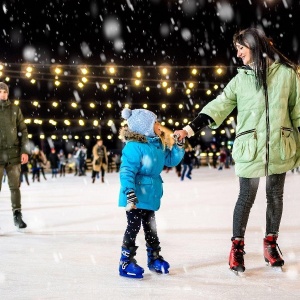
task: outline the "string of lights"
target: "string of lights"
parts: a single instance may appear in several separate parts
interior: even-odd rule
[[[207,102],[214,93],[219,93],[220,88],[224,87],[224,76],[233,66],[174,66],[164,64],[160,66],[126,66],[111,64],[105,66],[93,65],[72,65],[0,63],[0,79],[10,83],[14,83],[18,87],[31,86],[31,94],[27,93],[25,98],[21,92],[18,98],[11,100],[17,105],[23,105],[31,114],[25,116],[30,138],[37,137],[42,140],[50,136],[52,140],[77,140],[82,138],[87,141],[105,135],[105,139],[110,140],[118,137],[118,128],[124,126],[124,122],[120,118],[120,111],[125,107],[131,108],[140,107],[147,108],[159,113],[160,120],[162,125],[173,129],[189,123],[190,119],[184,112],[186,111],[193,115]],[[44,99],[37,96],[42,83],[46,83],[49,93]],[[209,134],[228,134],[222,128],[217,131],[213,131]],[[199,135],[204,136],[207,132],[203,131]],[[234,134],[234,127],[230,132]],[[84,93],[80,97],[79,93]],[[90,129],[91,133],[87,133]]]

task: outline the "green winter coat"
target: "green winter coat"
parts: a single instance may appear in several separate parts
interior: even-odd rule
[[[24,118],[19,107],[11,104],[10,100],[0,100],[0,165],[3,165],[7,163],[16,164],[21,164],[21,154],[29,154],[29,147],[27,127],[24,121]]]
[[[210,127],[214,129],[218,128],[229,114],[237,107],[237,115],[236,138],[233,146],[232,155],[235,162],[235,172],[238,177],[253,178],[284,173],[300,164],[300,158],[299,135],[298,128],[300,125],[300,81],[293,69],[287,67],[275,61],[269,68],[267,80],[268,88],[268,97],[265,97],[262,87],[260,90],[256,90],[254,71],[243,68],[238,69],[238,73],[228,84],[217,98],[206,105],[200,113],[208,115],[215,121]]]

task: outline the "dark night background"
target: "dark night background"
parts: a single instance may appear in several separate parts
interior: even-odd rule
[[[282,0],[243,0],[231,1],[199,0],[165,1],[167,0],[117,1],[15,1],[2,1],[1,10],[1,53],[0,62],[3,68],[2,82],[9,76],[10,100],[18,99],[25,118],[38,119],[43,121],[42,125],[27,124],[34,143],[49,151],[47,143],[40,140],[40,134],[45,134],[46,139],[53,134],[58,135],[55,143],[57,148],[78,143],[72,138],[76,135],[80,136],[79,141],[84,143],[89,147],[94,144],[97,135],[101,136],[108,148],[114,149],[121,148],[121,143],[118,138],[118,132],[120,125],[120,113],[126,102],[132,108],[141,108],[144,103],[164,121],[171,118],[181,124],[177,127],[171,124],[166,125],[172,129],[183,127],[183,118],[191,119],[198,113],[202,106],[219,94],[224,86],[236,73],[236,68],[242,64],[236,57],[236,52],[232,43],[232,36],[238,30],[254,25],[264,30],[267,36],[272,37],[276,47],[293,61],[299,63],[300,20],[300,1]],[[168,80],[173,91],[170,96],[159,85],[164,77],[159,66],[166,63],[171,70]],[[82,89],[77,86],[80,75],[78,70],[81,65],[88,68],[88,82]],[[65,71],[59,77],[61,84],[58,88],[53,84],[55,75],[50,70],[57,64]],[[37,82],[33,85],[24,75],[24,66],[29,64],[34,67],[33,76]],[[143,74],[142,86],[136,88],[132,82],[134,73],[139,67]],[[107,72],[106,66],[113,62],[118,70],[116,75],[112,76]],[[197,84],[189,96],[185,92],[186,84],[191,80]],[[210,142],[197,135],[190,140],[192,145]],[[216,142],[234,138],[222,135],[217,131]],[[222,66],[225,73],[218,77],[215,72],[216,66]],[[191,76],[190,69],[195,66],[201,72],[196,76]],[[106,83],[110,86],[107,91],[102,91],[101,83]],[[72,125],[67,127],[63,122],[64,118],[70,120]],[[75,100],[79,106],[75,109],[69,105]],[[55,126],[49,124],[49,118],[58,121]],[[77,125],[79,119],[85,120],[85,126]],[[60,105],[55,108],[51,104],[55,99]],[[31,105],[35,99],[40,103],[38,107]],[[114,126],[106,125],[109,119],[113,120]],[[99,126],[92,126],[95,119],[99,120]],[[97,106],[93,109],[89,107],[90,101]],[[62,140],[63,134],[68,136],[67,142]],[[109,78],[114,78],[114,84],[109,84]],[[213,90],[211,95],[205,94],[208,89]],[[162,103],[168,104],[165,109],[160,108]],[[89,135],[91,140],[85,140],[84,135]],[[108,101],[112,104],[112,108],[107,108]],[[212,89],[215,84],[220,87],[216,90]],[[145,90],[146,86],[150,87],[150,93]],[[200,108],[195,109],[195,104],[199,104]],[[179,108],[178,104],[183,104],[183,108]],[[113,139],[106,139],[109,134]]]

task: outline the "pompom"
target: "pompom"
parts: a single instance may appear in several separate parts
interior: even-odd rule
[[[132,114],[132,110],[128,108],[124,108],[121,115],[122,115],[122,118],[127,120]]]

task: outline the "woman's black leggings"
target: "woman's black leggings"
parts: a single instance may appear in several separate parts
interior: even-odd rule
[[[146,242],[149,246],[157,248],[160,243],[157,234],[157,229],[155,216],[155,212],[150,210],[140,209],[133,209],[126,213],[127,217],[127,227],[124,235],[123,242],[123,247],[129,248],[134,247],[137,235],[141,227],[141,223],[143,226]]]
[[[266,177],[266,196],[267,200],[266,217],[266,235],[270,233],[278,234],[283,208],[283,195],[286,173],[281,174],[277,174],[271,175]],[[244,237],[249,216],[253,203],[254,203],[258,188],[260,178],[245,178],[239,177],[240,187],[240,192],[235,207],[233,217],[233,237]]]

